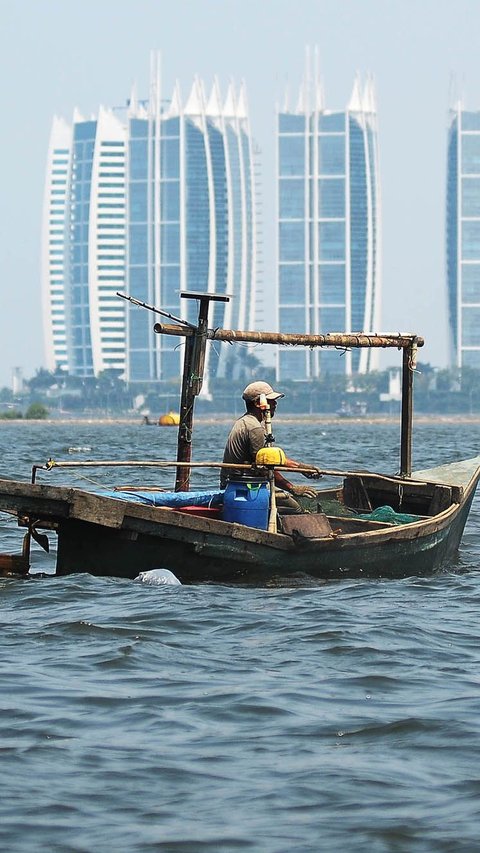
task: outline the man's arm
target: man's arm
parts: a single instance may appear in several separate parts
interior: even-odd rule
[[[309,464],[301,463],[291,459],[287,458],[285,462],[286,467],[293,469],[298,468],[309,469],[301,472],[303,476],[309,479],[318,479],[323,477],[318,468]]]
[[[317,496],[316,490],[309,486],[305,486],[295,485],[291,483],[284,477],[282,473],[276,470],[274,475],[275,477],[275,486],[297,496],[303,496],[313,498]],[[285,464],[289,468],[295,469],[293,468],[304,467],[292,460],[287,459]]]
[[[286,490],[295,496],[304,496],[312,498],[316,497],[316,493],[315,489],[309,486],[305,486],[295,485],[289,482],[279,471],[275,471],[275,483],[278,488]],[[285,466],[290,469],[303,468],[309,469],[308,472],[302,472],[303,476],[313,479],[317,479],[322,476],[318,469],[313,466],[297,462],[288,458],[285,461]]]

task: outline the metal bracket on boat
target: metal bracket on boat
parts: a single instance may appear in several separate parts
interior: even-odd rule
[[[48,471],[55,466],[56,463],[50,459],[46,463],[41,465],[37,464],[33,465],[32,468],[31,483],[35,485],[36,479],[36,475],[38,470],[46,470]]]
[[[35,528],[32,523],[29,527],[29,532],[31,536],[37,544],[39,544],[46,553],[49,553],[49,541],[47,535],[39,533]]]

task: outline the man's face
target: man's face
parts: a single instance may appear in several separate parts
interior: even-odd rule
[[[277,400],[270,400],[269,403],[270,410],[271,416],[272,418],[275,414],[277,404]]]

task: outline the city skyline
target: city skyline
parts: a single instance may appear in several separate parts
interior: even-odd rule
[[[116,105],[120,93],[130,90],[132,70],[141,68],[152,46],[162,49],[163,91],[172,91],[175,76],[180,76],[184,91],[197,72],[211,87],[212,78],[245,80],[250,97],[250,118],[262,156],[264,197],[274,199],[274,114],[287,82],[298,88],[305,45],[319,43],[320,67],[328,83],[327,103],[334,109],[344,105],[357,70],[374,75],[378,100],[383,222],[383,282],[382,331],[411,330],[427,338],[421,359],[445,367],[448,357],[445,251],[446,140],[448,107],[452,103],[451,78],[456,75],[462,95],[469,93],[467,109],[479,108],[480,68],[475,35],[480,21],[480,5],[467,0],[453,4],[445,0],[306,0],[301,4],[285,0],[202,2],[179,0],[175,3],[144,0],[120,8],[110,0],[98,4],[85,0],[83,16],[74,16],[75,4],[56,0],[20,0],[4,9],[1,60],[7,85],[4,95],[4,115],[8,117],[0,144],[3,206],[0,212],[2,304],[0,329],[3,345],[0,384],[11,384],[12,369],[20,365],[27,376],[44,365],[40,291],[40,230],[45,162],[51,118],[55,111],[66,116],[75,102],[86,117],[98,110],[99,103]],[[264,227],[262,258],[265,287],[264,325],[268,328],[274,307],[270,295],[275,273],[274,235]],[[264,223],[274,222],[273,202],[264,209]],[[137,82],[142,96],[148,85],[145,77]]]

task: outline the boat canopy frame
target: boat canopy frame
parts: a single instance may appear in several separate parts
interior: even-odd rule
[[[230,296],[201,292],[180,292],[180,298],[199,300],[197,325],[188,324],[152,306],[117,291],[118,296],[135,304],[176,320],[178,324],[154,323],[154,333],[185,338],[186,345],[184,358],[177,451],[177,463],[189,463],[191,459],[194,402],[202,388],[204,375],[205,355],[207,341],[242,342],[307,347],[312,349],[318,347],[331,347],[339,349],[360,348],[388,348],[402,350],[401,428],[400,447],[400,477],[409,478],[412,472],[413,379],[418,348],[424,346],[424,338],[412,333],[345,333],[339,332],[315,335],[272,332],[266,331],[244,331],[208,327],[208,312],[211,301],[229,301]],[[182,464],[177,467],[175,491],[189,491],[190,466]]]

